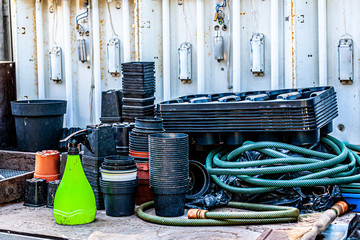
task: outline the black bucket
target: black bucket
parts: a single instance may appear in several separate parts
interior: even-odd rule
[[[154,196],[155,212],[157,216],[168,217],[176,217],[184,215],[184,211],[185,205],[187,187],[184,187],[180,188],[152,188],[152,191]]]
[[[15,101],[11,102],[12,112],[15,118],[16,133],[18,149],[22,151],[36,152],[46,149],[58,149],[59,142],[62,132],[64,115],[66,112],[66,106],[67,102],[62,100],[24,100],[20,101]]]
[[[138,179],[131,181],[116,181],[116,182],[100,180],[100,184],[102,193],[103,193],[106,212],[106,215],[115,217],[126,216],[130,216],[134,214],[135,202],[135,196],[138,184]]]

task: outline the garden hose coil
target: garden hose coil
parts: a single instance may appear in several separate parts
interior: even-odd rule
[[[232,151],[221,147],[211,151],[207,157],[206,163],[206,167],[214,182],[225,190],[235,193],[246,194],[254,194],[270,192],[274,191],[280,188],[301,187],[309,187],[325,185],[335,185],[356,182],[360,180],[360,174],[355,174],[356,167],[360,165],[360,157],[352,150],[360,150],[358,146],[347,144],[331,136],[321,137],[321,142],[331,148],[337,154],[331,154],[312,150],[284,143],[274,142],[246,142],[241,146]],[[267,175],[283,173],[299,172],[302,171],[310,171],[311,173],[307,175],[288,180],[276,180],[254,177],[256,175]],[[240,155],[247,151],[259,151],[273,158],[270,159],[242,162],[238,161]],[[253,187],[239,187],[231,186],[223,182],[219,179],[218,175],[234,175],[244,182]],[[283,149],[305,156],[299,157],[290,156],[272,149]]]
[[[171,218],[152,215],[145,212],[154,206],[154,201],[150,201],[139,206],[136,213],[138,217],[145,221],[157,224],[175,226],[214,226],[237,225],[264,224],[284,223],[295,222],[298,220],[299,212],[298,208],[288,207],[259,204],[238,202],[229,202],[226,207],[240,209],[251,210],[255,212],[214,212],[196,209],[190,209],[188,216],[190,218],[201,218],[199,219]]]

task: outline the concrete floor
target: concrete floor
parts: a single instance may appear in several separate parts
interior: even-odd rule
[[[52,210],[45,207],[36,208],[24,207],[22,202],[0,206],[0,229],[4,229],[14,231],[40,234],[67,238],[72,239],[111,239],[124,239],[128,240],[159,239],[167,240],[180,239],[204,239],[208,240],[223,239],[255,240],[266,228],[270,228],[282,230],[289,230],[298,225],[294,224],[282,224],[272,225],[250,226],[209,227],[174,227],[151,224],[143,221],[135,216],[117,218],[106,216],[105,211],[101,210],[97,212],[96,221],[89,224],[77,226],[64,226],[56,224],[53,217]],[[337,220],[337,223],[348,223],[354,214],[349,214]]]

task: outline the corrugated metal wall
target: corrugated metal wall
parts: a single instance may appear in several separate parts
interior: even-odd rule
[[[114,0],[109,4],[115,32],[112,31],[106,0],[99,0],[100,30],[100,56],[93,55],[93,8],[90,9],[90,16],[83,24],[89,31],[89,36],[83,36],[87,43],[89,62],[83,63],[78,61],[76,40],[78,36],[75,29],[75,17],[86,10],[85,0],[70,0],[71,46],[73,89],[73,112],[74,125],[83,127],[87,124],[97,122],[94,109],[99,106],[94,101],[95,92],[121,87],[121,77],[113,77],[107,72],[106,51],[106,44],[116,33],[121,42],[122,61],[127,55],[133,60],[156,61],[157,90],[156,95],[157,101],[163,100],[163,62],[169,59],[163,59],[163,39],[168,38],[170,42],[170,80],[171,98],[182,95],[198,93],[198,38],[204,38],[204,76],[206,92],[226,92],[234,89],[249,90],[270,89],[272,85],[271,72],[271,16],[271,0],[240,0],[240,12],[233,11],[232,7],[236,4],[235,0],[227,1],[229,5],[225,10],[225,20],[229,17],[228,30],[220,32],[225,41],[225,60],[219,63],[213,57],[213,38],[216,34],[214,18],[216,4],[223,0],[169,0],[170,19],[164,19],[162,6],[165,1],[157,0]],[[360,37],[356,24],[359,19],[356,9],[360,9],[360,0],[326,0],[327,25],[326,42],[328,84],[335,86],[338,93],[340,115],[336,120],[334,126],[334,134],[353,143],[360,144],[359,73],[359,57],[357,43]],[[43,21],[42,26],[45,67],[38,68],[36,41],[36,12],[34,0],[12,0],[12,17],[14,45],[14,55],[17,63],[18,99],[38,99],[38,71],[44,71],[45,79],[45,98],[66,99],[66,79],[60,84],[54,82],[49,79],[49,52],[54,44],[63,48],[66,41],[64,37],[63,0],[49,0],[41,2]],[[318,0],[279,0],[278,31],[279,80],[278,86],[282,88],[319,86]],[[338,79],[337,47],[339,41],[346,33],[354,40],[354,85],[341,85]],[[253,32],[259,32],[265,34],[265,73],[263,77],[254,77],[250,71],[250,39]],[[186,41],[192,43],[192,84],[184,84],[178,78],[178,49],[181,43]],[[240,65],[234,66],[232,53],[234,48],[233,37],[240,33]],[[94,58],[101,60],[101,87],[94,87]],[[199,3],[204,3],[204,36],[198,36],[199,18],[201,12],[197,7]],[[163,35],[163,19],[170,22],[170,33],[168,37]],[[240,27],[235,29],[233,19],[240,19]],[[124,17],[124,8],[127,4],[129,18]],[[233,74],[240,70],[240,79],[234,79]],[[346,127],[343,131],[337,130],[340,123]],[[125,35],[127,31],[131,32],[129,36]],[[233,86],[234,80],[239,85]],[[130,49],[124,48],[129,45]]]

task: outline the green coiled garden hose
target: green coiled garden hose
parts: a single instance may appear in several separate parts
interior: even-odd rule
[[[154,200],[140,205],[136,211],[137,216],[143,220],[157,224],[175,226],[213,226],[236,225],[265,224],[282,223],[295,222],[298,220],[299,212],[298,208],[280,206],[235,202],[230,202],[226,207],[241,209],[253,210],[258,212],[206,212],[206,219],[196,219],[174,218],[162,217],[146,213],[146,211],[154,206]]]
[[[206,161],[206,167],[214,182],[223,188],[231,192],[243,194],[254,194],[270,192],[280,188],[297,187],[306,187],[352,183],[360,180],[360,174],[355,174],[356,167],[360,165],[360,157],[350,149],[360,150],[360,147],[344,143],[334,137],[328,136],[321,138],[321,141],[333,149],[336,155],[312,150],[284,143],[274,142],[246,142],[241,146],[230,152],[228,149],[218,148],[210,152]],[[254,177],[254,175],[265,175],[294,172],[299,172],[306,171],[312,172],[310,174],[289,180],[276,180]],[[243,162],[238,161],[241,154],[252,150],[259,151],[273,158],[262,160]],[[237,187],[231,186],[223,182],[219,179],[218,175],[234,175],[246,183],[253,185],[255,187]],[[271,148],[288,150],[294,153],[303,155],[305,157],[293,157],[273,150]],[[280,166],[277,164],[289,164]]]

